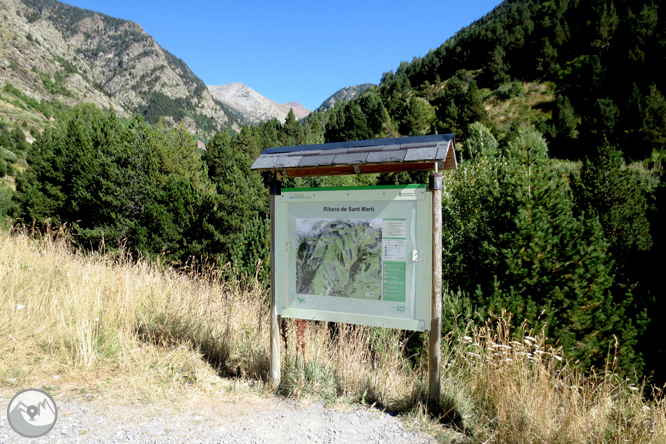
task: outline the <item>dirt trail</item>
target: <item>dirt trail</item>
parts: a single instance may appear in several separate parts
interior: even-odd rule
[[[373,443],[380,444],[435,443],[435,439],[426,434],[407,430],[402,420],[375,410],[356,409],[344,412],[328,409],[319,404],[314,404],[254,396],[218,401],[214,398],[207,398],[202,402],[192,399],[181,401],[138,403],[124,405],[102,400],[68,399],[62,395],[54,396],[58,409],[58,420],[52,431],[43,437],[36,439],[22,438],[9,427],[5,412],[12,397],[2,396],[3,413],[0,423],[0,443],[102,443],[106,444],[125,443],[253,443],[260,444],[305,443]]]

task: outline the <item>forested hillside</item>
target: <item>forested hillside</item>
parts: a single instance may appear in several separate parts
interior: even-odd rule
[[[90,107],[75,107],[27,148],[11,127],[6,132],[13,145],[9,152],[26,151],[28,169],[17,177],[14,200],[4,199],[4,210],[19,222],[38,227],[66,224],[82,248],[123,248],[169,261],[179,267],[231,264],[225,272],[267,275],[267,178],[248,170],[254,158],[266,147],[453,132],[459,156],[459,172],[446,178],[443,243],[444,283],[450,292],[461,292],[468,304],[458,310],[481,321],[508,311],[516,324],[542,330],[562,346],[567,357],[588,368],[603,366],[609,353],[617,355],[617,371],[631,377],[644,375],[661,384],[665,379],[666,300],[659,279],[665,261],[663,168],[666,136],[665,83],[656,66],[665,57],[664,12],[657,3],[641,1],[507,1],[430,53],[383,75],[380,84],[326,112],[315,112],[301,122],[291,112],[284,123],[274,120],[243,128],[239,133],[217,132],[203,152],[185,129],[153,126],[140,117],[127,119]],[[286,187],[418,182],[427,181],[425,175],[387,174],[383,175],[284,180]],[[455,322],[447,312],[443,322]]]
[[[634,160],[642,160],[651,155],[653,150],[666,149],[666,103],[663,95],[666,83],[660,67],[666,56],[666,16],[658,2],[629,0],[600,1],[560,0],[549,1],[520,0],[504,2],[484,18],[459,32],[436,50],[431,50],[426,56],[401,65],[396,72],[386,74],[381,85],[389,91],[408,89],[420,97],[434,82],[435,88],[462,68],[471,71],[478,86],[511,95],[511,81],[553,82],[557,97],[555,102],[543,108],[552,114],[552,119],[539,127],[551,143],[551,153],[557,157],[582,158],[595,153],[595,145],[605,138],[610,142],[621,147],[625,155]]]

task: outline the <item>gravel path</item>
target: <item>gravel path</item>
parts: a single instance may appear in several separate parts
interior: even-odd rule
[[[58,421],[49,434],[37,439],[23,438],[12,430],[7,421],[6,410],[11,398],[4,397],[0,398],[3,409],[0,425],[0,443],[102,443],[106,444],[125,443],[243,443],[270,444],[293,443],[374,443],[379,444],[436,443],[432,436],[406,430],[400,419],[377,411],[358,409],[346,413],[327,409],[320,404],[308,404],[276,399],[254,399],[235,402],[207,399],[203,406],[189,400],[186,406],[180,405],[149,404],[119,405],[107,402],[87,401],[83,399],[67,400],[63,397],[55,396],[58,409]]]

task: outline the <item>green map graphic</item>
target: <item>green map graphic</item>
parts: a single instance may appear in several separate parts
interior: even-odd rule
[[[296,293],[303,294],[344,297],[374,300],[381,300],[382,240],[382,219],[297,219],[298,248],[296,262]]]

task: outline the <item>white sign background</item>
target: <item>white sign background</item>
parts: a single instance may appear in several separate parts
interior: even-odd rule
[[[431,273],[431,196],[423,185],[400,186],[294,189],[283,189],[281,195],[276,197],[274,245],[276,252],[276,295],[277,313],[284,317],[347,323],[421,331],[430,329]],[[352,267],[356,268],[355,281]],[[381,239],[381,245],[374,242]]]

